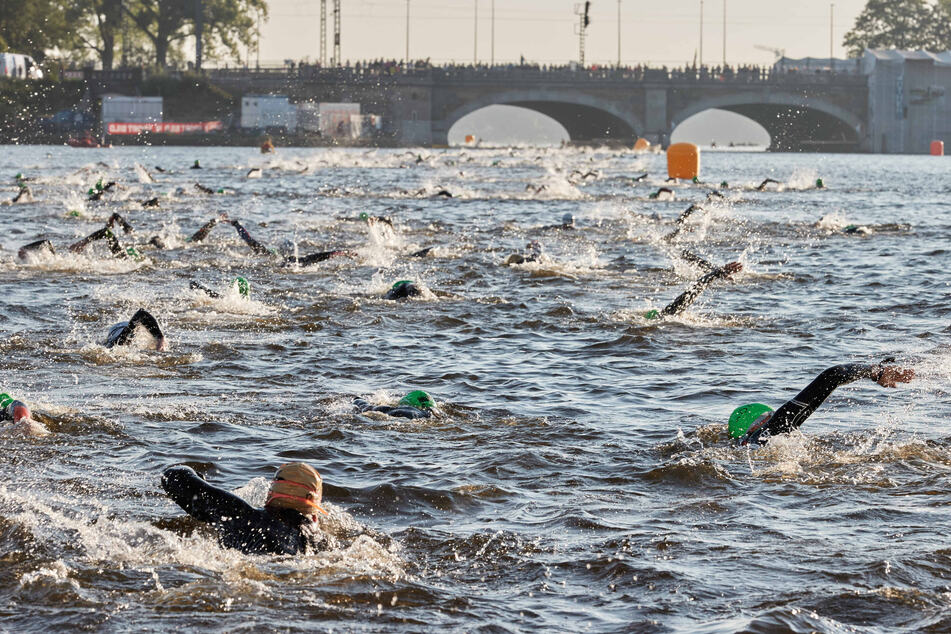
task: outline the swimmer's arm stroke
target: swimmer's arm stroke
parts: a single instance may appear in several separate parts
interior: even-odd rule
[[[740,444],[756,443],[760,435],[773,435],[787,433],[799,428],[838,387],[864,378],[871,379],[883,387],[894,388],[897,384],[910,382],[915,376],[914,370],[893,365],[852,363],[834,366],[827,369],[820,374],[794,398],[784,404],[773,414],[765,425],[748,433],[742,440]]]
[[[241,520],[253,514],[254,510],[246,501],[231,493],[210,485],[197,475],[194,470],[186,466],[175,466],[165,470],[162,476],[161,485],[171,499],[191,516],[203,522],[222,525]]]
[[[742,270],[742,265],[737,262],[731,262],[706,274],[700,278],[689,288],[661,311],[661,316],[671,316],[679,314],[685,311],[714,280],[728,278],[738,271]]]

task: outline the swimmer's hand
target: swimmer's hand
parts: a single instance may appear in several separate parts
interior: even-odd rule
[[[915,377],[915,373],[913,369],[896,366],[882,366],[878,374],[874,379],[877,383],[883,387],[892,388],[896,387],[898,383],[908,383]]]
[[[724,265],[722,269],[727,277],[730,277],[734,274],[742,271],[743,267],[742,263],[736,262],[731,262],[725,265]]]

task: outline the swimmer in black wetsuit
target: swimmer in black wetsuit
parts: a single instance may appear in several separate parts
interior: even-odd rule
[[[363,399],[354,399],[353,403],[358,413],[370,411],[379,412],[391,416],[412,419],[428,418],[432,416],[432,411],[436,406],[434,401],[428,393],[420,390],[414,390],[402,398],[397,406],[390,406],[374,405]]]
[[[0,393],[0,423],[8,423],[0,428],[0,433],[17,433],[35,436],[44,436],[51,432],[40,422],[34,420],[33,414],[25,403],[12,397],[6,393]]]
[[[237,289],[238,295],[245,299],[250,299],[250,284],[246,278],[240,276],[235,278],[232,284],[232,289]],[[213,299],[219,299],[223,296],[217,292],[212,290],[200,283],[195,281],[190,281],[190,288],[194,290],[200,290]]]
[[[677,227],[670,233],[664,236],[663,240],[667,241],[671,241],[677,237],[683,229],[683,226],[687,219],[697,211],[703,211],[703,206],[696,204],[691,204],[678,218],[676,222]]]
[[[133,232],[133,227],[117,213],[113,213],[107,221],[103,228],[72,244],[67,248],[74,253],[83,252],[89,244],[101,240],[106,240],[112,254],[119,258],[131,257],[136,258],[142,257],[134,247],[123,248],[111,229],[117,224],[123,228],[123,232],[127,234]],[[50,255],[56,255],[55,249],[50,241],[43,239],[25,245],[18,250],[18,259],[26,260],[30,255],[44,253]]]
[[[282,256],[275,250],[265,246],[253,238],[245,228],[236,220],[230,220],[231,224],[235,227],[239,235],[256,255],[271,255],[283,258],[283,266],[307,266],[327,260],[333,257],[342,256],[353,257],[356,253],[346,250],[338,250],[319,252],[302,257],[288,256]]]
[[[731,262],[721,267],[716,267],[705,260],[685,250],[681,256],[708,271],[690,287],[662,310],[650,310],[645,315],[646,319],[651,320],[680,314],[686,310],[713,281],[720,279],[729,279],[736,273],[742,270],[742,265],[738,262]]]
[[[166,350],[166,341],[157,320],[145,310],[140,308],[129,321],[117,323],[111,327],[104,345],[108,348],[130,344],[134,339],[138,326],[142,326],[152,337],[154,349],[159,351]]]
[[[675,196],[673,191],[669,188],[665,187],[660,187],[656,192],[649,194],[649,199],[654,200],[659,199],[661,195],[667,195],[672,200]]]
[[[786,434],[800,427],[832,393],[837,387],[866,377],[882,386],[893,388],[899,383],[909,383],[915,376],[914,370],[892,365],[893,359],[887,359],[879,364],[846,364],[831,367],[821,373],[794,398],[775,411],[767,406],[758,403],[748,404],[735,409],[729,419],[728,430],[731,437],[737,439],[738,445],[763,445],[774,435]]]
[[[522,254],[510,254],[502,264],[506,265],[521,264],[535,262],[543,255],[543,249],[542,244],[535,239],[526,244],[526,251]]]
[[[33,194],[28,185],[25,184],[25,181],[18,181],[17,184],[19,188],[19,191],[16,196],[12,199],[11,203],[23,203],[34,202]]]
[[[281,466],[273,478],[264,509],[256,509],[239,497],[223,489],[210,485],[189,467],[177,466],[166,469],[162,476],[161,485],[170,498],[195,519],[210,524],[222,546],[236,549],[249,554],[303,554],[328,548],[328,541],[316,525],[316,513],[328,514],[321,506],[322,494],[322,479],[316,470],[304,463],[290,463]]]
[[[539,228],[541,230],[575,230],[575,220],[573,214],[569,213],[564,213],[561,224],[546,225]]]
[[[421,289],[413,282],[409,280],[400,280],[392,285],[382,299],[394,301],[399,301],[422,295]]]
[[[766,178],[760,185],[756,187],[756,191],[764,191],[766,187],[770,184],[775,184],[779,185],[780,182],[771,178]]]

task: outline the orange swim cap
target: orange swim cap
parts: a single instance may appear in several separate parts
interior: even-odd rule
[[[322,497],[322,479],[320,475],[315,469],[304,463],[288,463],[283,465],[278,469],[270,488],[266,503],[266,507],[277,508],[287,508],[295,510],[305,515],[309,515],[316,511],[327,514],[320,504]]]

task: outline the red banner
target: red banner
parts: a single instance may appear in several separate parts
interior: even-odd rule
[[[107,125],[107,135],[134,135],[146,132],[160,134],[174,134],[205,133],[223,129],[222,121],[209,121],[205,122],[183,123],[168,122],[156,123],[126,123],[112,122]]]

